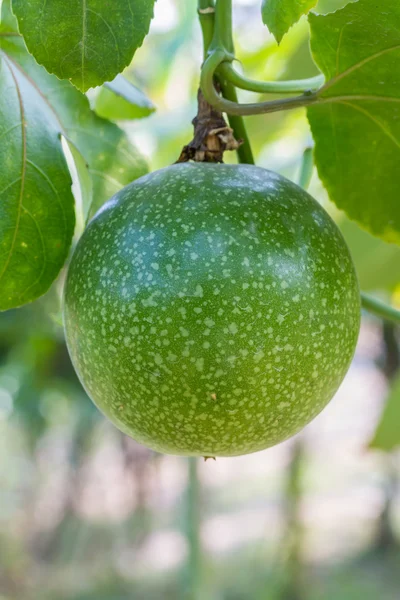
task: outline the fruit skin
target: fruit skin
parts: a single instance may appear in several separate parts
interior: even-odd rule
[[[112,198],[96,215],[79,241],[71,262],[65,288],[64,311],[66,337],[72,361],[89,396],[120,430],[153,449],[172,454],[207,456],[232,456],[259,451],[280,442],[299,431],[323,409],[339,387],[353,357],[360,325],[360,295],[352,260],[340,231],[320,205],[302,189],[275,173],[247,165],[185,164],[165,168],[135,181]]]

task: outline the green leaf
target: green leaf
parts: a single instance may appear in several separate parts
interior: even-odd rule
[[[11,33],[11,35],[19,35],[17,22],[15,17],[11,9],[11,0],[0,0],[0,30],[3,35],[7,35]]]
[[[13,0],[13,9],[18,19],[20,31],[24,36],[28,49],[36,59],[41,64],[50,72],[63,79],[68,79],[82,91],[111,80],[129,64],[136,50],[142,43],[148,32],[153,13],[155,0],[78,0],[54,0],[47,2],[40,0]]]
[[[390,391],[383,410],[379,424],[372,440],[370,443],[370,448],[379,449],[386,451],[392,451],[400,445],[400,376],[399,374],[392,384]]]
[[[374,234],[390,242],[400,243],[400,181],[399,174],[400,152],[400,3],[396,0],[359,0],[332,14],[324,16],[310,15],[312,53],[316,62],[326,77],[327,82],[318,94],[320,102],[309,107],[308,114],[315,143],[315,157],[319,174],[332,200],[352,218]]]
[[[373,236],[366,231],[362,229],[353,221],[343,218],[338,224],[349,247],[354,261],[361,289],[368,291],[378,290],[393,291],[400,282],[400,248],[396,245],[387,243]]]
[[[62,149],[60,134],[61,130],[59,122],[38,89],[16,62],[3,50],[3,41],[13,38],[0,31],[0,140],[0,311],[24,305],[45,293],[57,276],[65,261],[71,244],[75,223],[74,201],[71,189],[71,179]]]
[[[111,82],[104,84],[96,98],[94,108],[97,114],[104,118],[114,120],[139,119],[150,116],[155,110],[154,106],[144,93],[131,83],[122,75],[119,75]]]
[[[306,14],[316,5],[318,0],[263,0],[262,7],[262,15],[263,21],[275,38],[279,44],[284,36],[293,25],[300,19],[302,15]]]
[[[3,51],[17,63],[38,91],[58,120],[61,132],[67,140],[77,168],[84,203],[83,210],[85,219],[88,214],[92,216],[97,209],[117,191],[135,179],[148,172],[147,164],[123,131],[114,124],[97,116],[90,108],[88,99],[68,82],[60,80],[46,72],[27,52],[21,37],[8,35],[0,38]],[[9,26],[8,33],[13,30]]]

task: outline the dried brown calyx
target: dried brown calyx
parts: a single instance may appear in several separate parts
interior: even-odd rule
[[[242,143],[242,140],[236,140],[233,134],[233,130],[227,124],[221,112],[213,108],[205,99],[200,89],[198,95],[198,111],[197,115],[192,122],[194,126],[194,137],[192,141],[184,147],[177,162],[187,162],[191,160],[198,162],[206,162],[219,163],[223,162],[223,158],[224,152],[237,150]]]

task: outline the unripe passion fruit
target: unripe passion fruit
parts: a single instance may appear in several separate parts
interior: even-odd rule
[[[172,166],[139,179],[118,193],[93,219],[76,247],[66,282],[64,311],[67,342],[73,362],[87,393],[117,427],[140,442],[162,452],[185,455],[230,456],[259,451],[295,434],[322,410],[335,393],[351,363],[359,331],[360,303],[358,284],[349,251],[336,225],[317,202],[299,187],[279,175],[257,167],[204,164],[184,164]]]

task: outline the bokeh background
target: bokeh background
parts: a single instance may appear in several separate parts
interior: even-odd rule
[[[95,409],[77,381],[66,351],[60,317],[62,278],[44,298],[23,309],[0,314],[0,600],[304,600],[398,600],[400,596],[400,534],[399,457],[395,450],[400,438],[400,389],[396,380],[400,359],[397,329],[365,314],[356,356],[347,378],[329,407],[299,436],[273,449],[245,457],[206,462],[156,454],[119,433]],[[146,155],[152,170],[173,163],[191,137],[202,47],[195,0],[158,0],[151,32],[126,73],[150,97],[158,109],[151,117],[119,123]],[[260,20],[260,0],[234,0],[237,53],[250,77],[263,79],[307,77],[317,73],[309,52],[307,23],[304,19],[290,31],[279,48]],[[304,110],[247,118],[247,124],[258,164],[297,180],[302,153],[311,140]],[[363,287],[395,303],[398,298],[397,285],[400,280],[400,250],[373,239],[348,221],[332,207],[315,173],[310,190],[338,221],[351,247]],[[317,11],[328,12],[346,4],[345,0],[322,0]],[[390,414],[385,413],[385,401],[390,398]],[[244,102],[252,96],[243,92]]]

